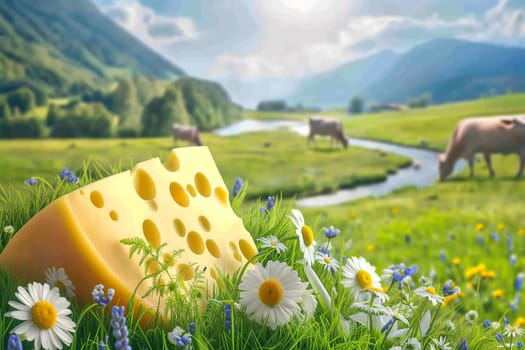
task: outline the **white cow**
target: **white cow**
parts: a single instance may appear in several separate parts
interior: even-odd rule
[[[489,117],[485,118],[472,118],[461,120],[457,125],[448,146],[447,151],[439,155],[439,175],[441,182],[451,174],[455,163],[458,159],[463,158],[467,160],[470,168],[470,177],[474,176],[474,157],[476,153],[482,153],[492,178],[495,174],[491,161],[491,154],[496,153],[506,154],[511,153],[517,153],[520,158],[519,168],[516,177],[519,178],[522,174],[525,163],[525,121],[517,117]]]
[[[337,140],[342,144],[344,148],[348,148],[348,140],[344,133],[343,127],[341,121],[334,119],[323,117],[309,117],[309,125],[310,129],[308,137],[308,142],[309,146],[315,135],[329,136],[333,139]]]
[[[175,144],[179,140],[187,141],[196,145],[202,145],[202,142],[200,138],[199,131],[196,127],[177,124],[172,124],[172,133]]]

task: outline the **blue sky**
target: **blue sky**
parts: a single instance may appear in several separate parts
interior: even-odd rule
[[[344,63],[386,49],[405,51],[418,44],[436,37],[450,37],[525,47],[525,0],[258,0],[93,0],[100,10],[191,75],[221,82],[237,102],[252,106],[258,100],[286,94],[303,77],[334,68]]]

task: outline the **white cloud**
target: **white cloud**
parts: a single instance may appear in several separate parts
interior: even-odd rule
[[[143,5],[137,0],[115,0],[103,2],[99,0],[98,2],[100,10],[103,12],[127,30],[145,43],[156,49],[163,51],[169,45],[181,42],[194,40],[198,38],[199,34],[195,27],[193,20],[188,17],[165,16],[157,13],[152,9]]]
[[[486,24],[486,30],[480,35],[484,38],[490,40],[502,40],[506,42],[515,43],[525,42],[525,9],[522,7],[514,7],[509,0],[500,0],[496,5],[487,12],[484,19]]]

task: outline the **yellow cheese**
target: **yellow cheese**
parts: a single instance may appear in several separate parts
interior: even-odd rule
[[[229,205],[228,192],[208,148],[201,146],[173,149],[164,165],[158,158],[138,163],[133,169],[103,179],[76,190],[56,200],[28,221],[8,244],[0,256],[0,266],[29,281],[44,281],[44,270],[52,266],[63,267],[75,286],[79,303],[92,301],[91,292],[96,284],[101,283],[107,288],[115,288],[115,303],[125,305],[136,287],[144,277],[144,267],[139,265],[139,256],[129,259],[129,247],[119,241],[124,238],[139,237],[147,240],[155,247],[167,242],[166,250],[185,249],[173,267],[174,274],[182,271],[185,280],[192,281],[195,273],[191,267],[204,271],[205,291],[212,291],[219,274],[233,274],[257,253],[253,239]],[[155,309],[159,297],[136,299],[135,304]],[[138,291],[137,296],[142,296],[151,283],[148,279]]]

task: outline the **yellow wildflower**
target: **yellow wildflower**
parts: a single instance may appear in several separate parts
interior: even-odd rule
[[[518,229],[517,234],[519,236],[524,236],[525,234],[525,229]]]
[[[478,223],[476,226],[476,230],[479,231],[480,231],[484,230],[485,226],[483,223]]]
[[[461,259],[458,257],[457,257],[453,259],[452,262],[455,266],[457,266],[461,265]]]
[[[514,324],[515,324],[516,327],[520,327],[525,326],[525,317],[520,316],[520,317],[517,318]]]
[[[373,244],[368,244],[367,247],[367,251],[369,252],[373,252],[375,249],[375,245]]]
[[[353,211],[352,211],[350,216],[352,220],[353,219],[356,219],[357,217],[357,213]]]
[[[498,299],[503,297],[504,294],[503,289],[499,288],[501,289],[497,289],[492,292],[492,297],[494,298],[498,298]]]
[[[399,209],[397,207],[393,207],[395,208],[392,208],[392,213],[394,216],[398,214],[399,213]]]
[[[499,223],[497,226],[497,230],[500,231],[504,229],[505,227],[506,226],[502,223]]]

